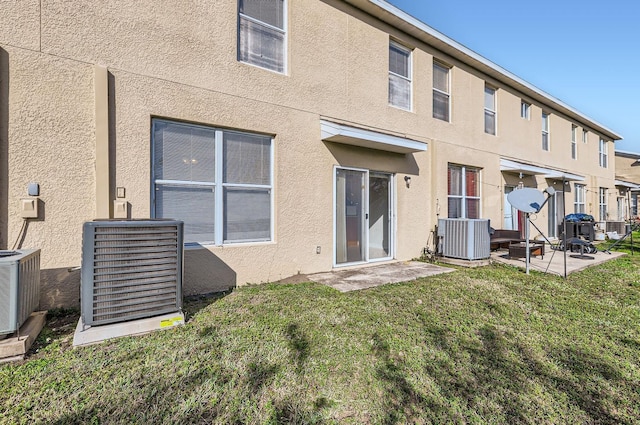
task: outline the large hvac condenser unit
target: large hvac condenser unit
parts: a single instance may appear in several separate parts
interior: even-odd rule
[[[439,253],[444,257],[471,260],[485,259],[490,257],[490,245],[489,220],[485,219],[439,219],[437,234],[440,239],[440,248]]]
[[[40,249],[24,249],[15,251],[0,251],[0,336],[11,334],[19,330],[27,319],[39,306],[40,270]]]
[[[103,220],[84,223],[81,282],[81,320],[84,327],[93,327],[151,317],[182,311],[183,248],[183,222],[172,220],[131,220],[125,221]]]

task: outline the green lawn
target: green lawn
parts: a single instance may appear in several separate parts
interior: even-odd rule
[[[344,294],[318,284],[274,284],[241,288],[221,298],[188,301],[185,308],[190,319],[185,326],[144,336],[124,338],[77,349],[69,348],[78,313],[54,311],[39,339],[36,351],[24,362],[0,365],[0,423],[221,423],[327,423],[380,424],[407,423],[638,423],[640,416],[640,253],[570,275],[568,280],[533,272],[529,277],[519,270],[499,265],[457,271],[450,274]]]

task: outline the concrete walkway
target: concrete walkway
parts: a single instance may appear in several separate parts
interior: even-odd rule
[[[346,269],[336,269],[330,272],[326,272],[313,274],[307,276],[309,280],[326,285],[330,286],[341,292],[346,292],[374,287],[390,283],[395,283],[409,281],[421,278],[456,271],[453,269],[427,263],[411,261],[412,262],[400,262],[388,263],[377,265],[370,265]]]
[[[561,276],[564,276],[564,267],[565,252],[561,251],[554,251],[547,247],[543,260],[539,256],[530,258],[530,270],[549,273]],[[603,263],[627,254],[613,251],[609,254],[600,251],[594,254],[585,254],[588,258],[583,259],[572,257],[572,255],[579,255],[577,253],[566,251],[566,266],[567,274],[585,269],[585,268]],[[526,263],[524,258],[508,258],[508,251],[500,250],[491,253],[491,259],[503,263],[526,269]]]

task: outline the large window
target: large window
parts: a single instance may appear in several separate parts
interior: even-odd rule
[[[152,123],[152,138],[153,154],[152,209],[154,217],[179,219],[185,222],[185,242],[221,245],[227,243],[271,240],[272,230],[271,218],[272,202],[272,138],[268,136],[154,119]]]
[[[281,73],[285,71],[286,44],[285,7],[285,0],[239,0],[238,51],[238,60]]]
[[[585,213],[585,185],[579,184],[575,184],[574,208],[574,213]]]
[[[412,89],[411,76],[412,72],[411,67],[411,51],[395,42],[390,41],[389,48],[389,104],[402,109],[411,110],[411,93]]]
[[[433,117],[445,121],[450,121],[450,68],[435,62],[433,64]]]
[[[571,135],[571,156],[573,160],[577,159],[577,137],[578,130],[577,126],[573,125],[572,124]]]
[[[604,139],[600,138],[599,143],[599,163],[600,167],[607,168],[608,166],[608,147],[607,143]]]
[[[448,218],[480,218],[480,169],[457,165],[449,164],[448,169]]]
[[[543,112],[542,115],[542,149],[545,151],[549,151],[549,114]]]
[[[605,188],[599,188],[599,221],[606,221],[607,219],[607,189]]]
[[[484,94],[484,131],[488,134],[495,135],[496,133],[497,113],[496,110],[496,90],[489,86],[485,85]]]

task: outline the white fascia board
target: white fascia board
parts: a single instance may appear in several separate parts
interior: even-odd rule
[[[404,154],[419,152],[425,152],[428,144],[410,139],[344,125],[324,120],[320,120],[321,132],[321,140],[374,149]]]
[[[477,68],[483,72],[482,66],[498,75],[494,77],[520,90],[527,95],[544,99],[550,106],[570,115],[577,117],[594,129],[615,140],[622,140],[624,137],[551,95],[534,86],[526,81],[438,31],[384,0],[345,0],[348,2],[366,11],[379,19],[405,31],[403,27],[408,25],[425,36],[423,41],[431,45],[433,39],[447,47],[446,52],[465,63]],[[379,9],[402,21],[402,23],[388,22],[383,13]],[[379,7],[378,12],[367,6],[367,4]],[[415,38],[421,38],[419,34]],[[441,48],[435,44],[435,48]],[[453,53],[449,52],[453,48]]]
[[[500,171],[519,172],[529,175],[540,175],[550,179],[554,178],[557,179],[562,179],[570,181],[583,181],[585,180],[584,176],[579,175],[549,168],[536,166],[505,159],[500,159]]]

